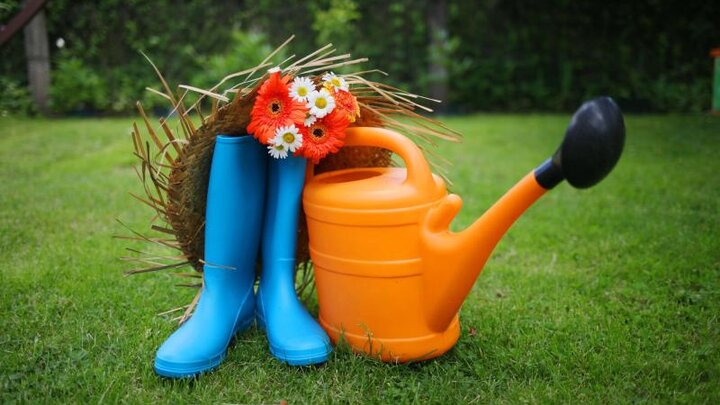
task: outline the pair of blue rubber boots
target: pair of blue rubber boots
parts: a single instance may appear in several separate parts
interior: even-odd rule
[[[159,375],[174,378],[192,377],[216,367],[223,361],[232,337],[250,327],[256,319],[259,328],[266,330],[270,351],[278,360],[297,366],[316,364],[326,361],[331,351],[330,339],[298,300],[294,286],[297,227],[306,163],[305,159],[298,157],[279,159],[268,158],[265,148],[250,136],[234,137],[218,135],[211,166],[206,209],[204,280],[200,299],[191,318],[166,340],[156,354],[155,369]],[[255,267],[260,249],[262,260],[262,270],[258,292],[254,292]]]

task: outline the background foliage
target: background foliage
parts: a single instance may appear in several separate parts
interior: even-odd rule
[[[431,0],[312,0],[304,2],[273,0],[239,1],[101,0],[92,1],[50,0],[46,9],[52,61],[52,104],[59,113],[129,112],[138,97],[149,107],[160,101],[142,90],[157,84],[152,70],[138,51],[146,52],[172,82],[206,86],[231,72],[253,64],[267,51],[293,34],[297,36],[291,51],[299,55],[332,41],[339,49],[370,58],[372,65],[390,74],[389,82],[425,94],[432,79],[428,74],[430,62],[448,66],[450,111],[496,110],[513,111],[541,110],[562,111],[574,108],[581,99],[601,94],[613,94],[628,111],[703,111],[709,108],[711,88],[711,62],[708,49],[720,45],[720,5],[716,2],[690,2],[677,0],[601,1],[546,0],[531,2],[516,0],[465,1],[448,0],[448,31],[442,49],[429,49],[431,35],[427,22]],[[20,91],[25,85],[25,65],[22,34],[16,36],[0,50],[0,111],[28,112],[27,93]],[[0,21],[6,22],[18,11],[18,1],[5,1],[0,8]],[[54,46],[58,37],[65,40],[64,48]]]

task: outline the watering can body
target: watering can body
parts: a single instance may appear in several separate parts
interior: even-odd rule
[[[396,133],[378,128],[352,128],[347,132],[346,145],[368,145],[384,147],[400,155],[408,168],[365,168],[349,169],[309,176],[304,192],[303,201],[310,238],[310,251],[313,262],[320,309],[319,321],[335,343],[344,338],[353,349],[390,362],[401,362],[433,358],[443,354],[456,343],[460,330],[456,310],[450,323],[439,329],[431,327],[427,319],[426,281],[421,240],[421,226],[429,210],[447,196],[445,184],[440,177],[433,175],[418,149],[412,142]]]

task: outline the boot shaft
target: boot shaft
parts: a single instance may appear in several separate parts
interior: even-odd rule
[[[255,139],[249,136],[233,137],[218,135],[216,139],[208,187],[205,232],[205,271],[211,273],[215,270],[229,271],[228,268],[238,270],[254,272],[254,267],[257,257],[264,207],[267,161],[265,150]],[[239,269],[238,266],[246,267],[250,265],[250,269]]]
[[[266,196],[266,208],[262,240],[263,278],[282,280],[281,284],[294,286],[295,257],[297,241],[297,228],[305,176],[306,158],[290,156],[284,159],[268,159],[268,182]],[[271,267],[289,268],[293,271],[268,271]],[[290,279],[289,284],[285,279]]]

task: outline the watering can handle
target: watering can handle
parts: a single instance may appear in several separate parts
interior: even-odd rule
[[[399,155],[405,163],[407,170],[407,177],[404,183],[410,185],[417,189],[421,189],[430,185],[434,184],[433,176],[427,161],[419,147],[408,138],[394,131],[382,128],[374,127],[352,127],[345,130],[345,146],[366,146],[381,147]],[[314,177],[314,171],[312,168],[309,172],[309,178]]]

